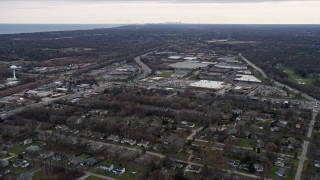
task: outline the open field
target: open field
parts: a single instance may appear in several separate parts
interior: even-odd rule
[[[306,85],[310,85],[312,82],[311,78],[304,78],[299,75],[295,73],[293,69],[288,67],[285,67],[283,68],[285,73],[289,76],[290,79],[299,84]]]

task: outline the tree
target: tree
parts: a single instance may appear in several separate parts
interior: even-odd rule
[[[260,153],[261,150],[259,146],[257,149],[257,153]]]
[[[186,179],[182,170],[178,170],[174,176],[176,179],[177,180],[185,180]]]
[[[22,154],[20,152],[18,155],[18,159],[23,159],[24,158]]]
[[[202,174],[204,177],[208,177],[210,174],[210,170],[207,163],[205,163],[202,169]]]

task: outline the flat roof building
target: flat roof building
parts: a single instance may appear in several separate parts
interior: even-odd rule
[[[235,79],[236,81],[251,82],[261,83],[261,81],[259,79],[252,75],[247,75],[237,74]]]
[[[219,90],[224,88],[225,87],[225,83],[223,82],[217,81],[201,80],[200,81],[192,83],[189,84],[190,87],[203,88],[208,89]]]
[[[176,69],[182,69],[193,70],[205,68],[209,66],[209,64],[205,63],[199,63],[195,62],[183,61],[185,62],[180,62],[172,64],[169,65],[169,67]]]

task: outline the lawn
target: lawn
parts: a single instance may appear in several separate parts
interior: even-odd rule
[[[170,78],[173,73],[172,71],[159,71],[160,73],[156,75],[159,77],[161,77]]]
[[[123,164],[119,162],[111,160],[106,160],[102,163],[113,164],[114,166],[114,168],[118,168],[120,164],[126,168],[126,172],[125,173],[120,175],[116,175],[113,173],[112,172],[108,172],[94,168],[93,167],[90,171],[94,173],[98,174],[115,178],[121,180],[126,180],[135,179],[139,174],[143,173],[143,167],[134,163],[129,163]],[[132,172],[136,172],[136,174],[132,174]]]
[[[300,76],[301,75],[295,73],[293,69],[288,67],[284,67],[283,69],[284,71],[288,76],[288,77],[298,84],[304,84],[308,85],[312,83],[312,80],[309,78],[304,78]]]
[[[287,169],[286,176],[282,178],[285,179],[289,180],[294,179],[296,172],[299,161],[297,160],[291,160],[292,164],[293,164],[293,168],[291,171],[290,166],[289,164],[286,169]],[[265,176],[269,178],[275,178],[277,177],[276,172],[278,171],[279,167],[277,166],[273,166],[270,171],[267,172]]]
[[[21,153],[25,151],[27,147],[32,146],[39,146],[41,150],[42,148],[43,150],[43,143],[39,142],[32,142],[31,144],[25,145],[19,145],[15,147],[8,149],[8,152],[11,153],[17,154]]]
[[[38,171],[34,173],[32,179],[33,180],[40,180],[43,175],[44,174],[40,171]]]
[[[253,148],[253,144],[251,139],[240,139],[239,144],[239,146],[249,148]]]

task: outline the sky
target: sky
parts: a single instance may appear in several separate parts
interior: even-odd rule
[[[320,24],[320,0],[147,0],[86,0],[0,0],[0,23],[47,24],[133,24],[156,23],[176,22],[200,24]]]

